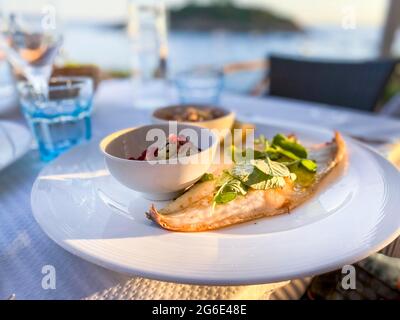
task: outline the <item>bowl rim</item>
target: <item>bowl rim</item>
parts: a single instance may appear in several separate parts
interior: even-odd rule
[[[175,121],[181,124],[186,124],[193,125],[198,124],[215,122],[225,118],[235,116],[235,112],[226,108],[221,107],[209,104],[211,105],[204,105],[193,103],[194,104],[186,103],[184,104],[174,104],[162,107],[155,109],[152,113],[152,117],[158,120],[166,121],[167,122],[171,121]],[[163,118],[156,116],[156,112],[163,110],[172,108],[176,108],[177,107],[181,107],[188,108],[186,107],[204,108],[206,107],[218,109],[224,111],[223,115],[213,119],[208,120],[196,121],[185,121],[171,120]]]
[[[161,164],[165,165],[166,164],[170,165],[183,164],[178,161],[176,163],[172,163],[167,160],[151,160],[149,161],[125,159],[111,154],[106,151],[106,147],[113,141],[123,135],[141,128],[148,127],[155,127],[167,124],[150,124],[146,125],[142,125],[118,130],[109,134],[100,140],[99,144],[99,148],[102,153],[107,157],[118,161],[131,163],[135,163],[155,165]],[[187,156],[181,158],[188,158],[197,157],[208,152],[215,152],[215,150],[218,146],[219,142],[218,136],[210,129],[202,127],[200,127],[201,130],[207,130],[213,138],[213,143],[208,147],[195,154]],[[199,129],[200,126],[192,125],[188,124],[179,122],[178,125],[183,125],[187,127],[191,127],[194,129]],[[213,158],[209,161],[212,162]]]

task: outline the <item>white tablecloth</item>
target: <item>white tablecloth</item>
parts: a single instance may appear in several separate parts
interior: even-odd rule
[[[53,243],[42,231],[33,218],[30,207],[30,194],[32,184],[44,164],[39,161],[35,151],[31,151],[18,161],[0,173],[0,299],[4,299],[15,292],[17,299],[80,299],[84,298],[109,299],[140,299],[165,298],[170,299],[205,298],[228,299],[266,299],[274,286],[261,284],[256,286],[218,287],[181,285],[140,278],[133,278],[104,269],[74,256]],[[256,98],[225,94],[221,104],[236,111],[240,119],[259,122],[269,118],[286,119],[292,121],[300,121],[311,125],[326,126],[355,134],[368,134],[380,138],[400,136],[400,121],[336,108],[274,98]],[[97,139],[117,129],[150,122],[151,110],[135,109],[132,105],[132,89],[129,81],[108,81],[102,83],[95,97],[93,120],[93,137]],[[56,272],[56,289],[42,290],[42,269],[43,265],[54,265]],[[297,282],[299,285],[292,286],[293,294],[299,296],[304,288],[304,282]],[[14,112],[7,117],[22,122],[21,116]],[[284,289],[277,296],[286,297],[290,294]]]

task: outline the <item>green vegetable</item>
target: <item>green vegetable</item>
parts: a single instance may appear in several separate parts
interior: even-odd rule
[[[308,155],[306,150],[302,145],[298,143],[294,140],[289,138],[282,134],[276,134],[272,141],[272,147],[274,147],[278,146],[285,150],[290,152],[298,157],[306,159]]]
[[[274,149],[276,152],[290,159],[295,160],[299,160],[302,159],[290,151],[283,149],[279,146],[275,146]]]
[[[289,139],[281,134],[279,134],[274,137],[272,145],[275,152],[277,152],[286,157],[292,160],[300,162],[303,167],[312,172],[316,172],[317,168],[317,164],[313,160],[307,159],[307,152],[305,148],[296,142]]]
[[[244,195],[247,193],[247,189],[245,185],[243,185],[241,181],[231,176],[228,172],[224,172],[221,177],[217,183],[217,185],[219,188],[213,199],[214,205],[219,204],[223,204],[231,201],[235,199],[238,194]]]
[[[250,163],[243,163],[238,165],[237,165],[232,169],[231,174],[245,185],[248,187],[255,189],[265,189],[265,183],[270,177],[263,172],[252,164]]]
[[[226,191],[222,192],[222,191],[216,194],[214,198],[214,203],[217,204],[224,204],[231,201],[235,199],[237,195],[237,193],[233,191]]]
[[[230,173],[228,170],[224,170],[223,172],[216,182],[216,186],[219,187],[220,187],[234,178]]]
[[[252,174],[254,170],[254,166],[251,163],[245,162],[237,164],[232,168],[232,169],[230,173],[232,176],[242,181],[243,181],[248,178],[248,176]]]
[[[227,203],[235,199],[239,195],[246,195],[249,188],[257,190],[265,190],[275,188],[281,188],[285,186],[286,182],[285,178],[296,179],[296,175],[290,172],[288,168],[284,164],[270,160],[269,158],[262,160],[252,160],[249,162],[242,162],[235,165],[230,172],[224,171],[217,183],[219,188],[214,197],[214,205]]]
[[[292,180],[296,180],[296,175],[291,173],[287,166],[281,163],[266,158],[265,160],[256,160],[252,163],[256,169],[255,172],[259,171],[265,176],[263,177],[259,174],[258,176],[259,182],[254,183],[250,184],[253,189],[264,190],[274,188],[281,188],[285,186],[286,182],[285,178],[289,178]]]
[[[317,163],[316,165],[315,161],[307,159],[302,159],[300,162],[302,166],[308,170],[308,171],[312,172],[316,172],[317,170]]]
[[[267,157],[264,161],[258,160],[254,161],[254,166],[255,166],[260,170],[266,174],[272,176],[281,177],[285,177],[290,176],[290,172],[288,168],[288,167],[281,163],[274,161],[273,161],[268,158]]]
[[[266,157],[266,153],[261,151],[256,150],[248,148],[247,148],[245,152],[244,151],[243,156],[246,160],[257,159],[265,159]]]
[[[204,182],[214,180],[214,175],[211,173],[204,173],[202,177],[199,180],[199,182]]]
[[[309,185],[314,179],[317,166],[314,160],[307,159],[307,150],[293,138],[287,137],[281,134],[277,134],[273,139],[271,144],[262,134],[255,142],[259,150],[247,149],[241,153],[232,145],[232,157],[236,165],[229,171],[224,171],[217,181],[216,185],[218,189],[214,197],[214,205],[227,203],[235,199],[239,195],[246,195],[249,189],[264,190],[284,187],[288,178],[294,180],[301,182],[301,185]],[[300,175],[300,181],[297,179]]]
[[[283,188],[286,184],[286,182],[284,178],[282,177],[270,177],[269,179],[262,182],[258,184],[252,186],[253,189],[261,190],[274,189],[279,188]]]

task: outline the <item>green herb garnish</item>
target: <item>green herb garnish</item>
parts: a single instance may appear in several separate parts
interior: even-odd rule
[[[292,180],[296,180],[296,175],[289,170],[284,164],[270,160],[269,158],[262,160],[252,160],[249,162],[243,162],[236,165],[229,171],[224,172],[217,183],[217,187],[219,187],[213,199],[214,205],[227,203],[233,200],[239,195],[247,195],[248,189],[265,190],[273,188],[281,188],[285,186],[286,182],[285,178],[288,178]]]
[[[216,183],[217,189],[213,199],[214,205],[227,203],[235,199],[240,195],[246,195],[250,189],[259,190],[264,190],[276,188],[283,188],[286,184],[288,179],[293,181],[298,179],[298,174],[302,183],[307,184],[313,181],[317,167],[316,162],[307,158],[308,156],[307,150],[293,137],[288,137],[282,134],[277,134],[273,139],[271,143],[262,135],[255,139],[255,144],[262,150],[247,149],[240,153],[233,145],[232,150],[232,157],[236,165],[229,171],[224,171]]]
[[[219,188],[215,195],[213,200],[214,204],[223,204],[231,201],[235,199],[237,195],[242,194],[240,195],[244,195],[247,193],[247,189],[245,185],[241,181],[230,175],[230,173],[225,170],[217,183],[217,185]]]
[[[270,159],[281,162],[288,162],[288,160],[292,163],[299,163],[307,170],[311,172],[316,172],[317,168],[317,164],[312,159],[307,159],[308,155],[307,151],[304,146],[298,143],[296,139],[287,137],[282,134],[277,134],[272,140],[271,146],[266,139],[264,143],[264,148]],[[264,140],[258,140],[255,140],[261,142]]]

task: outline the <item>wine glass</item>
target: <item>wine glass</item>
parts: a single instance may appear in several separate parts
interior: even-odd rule
[[[42,3],[25,2],[14,0],[1,3],[0,12],[0,48],[5,54],[8,60],[14,68],[22,73],[31,84],[37,94],[46,99],[48,95],[48,85],[52,70],[52,66],[62,42],[62,37],[57,26],[56,13],[55,7],[50,4]]]

